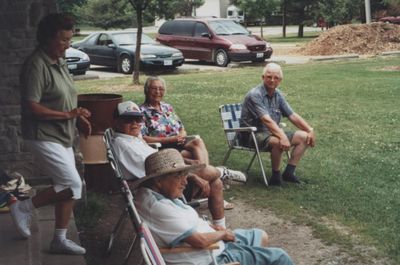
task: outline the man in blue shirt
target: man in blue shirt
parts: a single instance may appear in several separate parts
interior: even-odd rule
[[[313,128],[298,114],[294,112],[278,88],[282,80],[283,76],[281,67],[275,63],[269,63],[264,68],[262,78],[264,82],[252,89],[246,95],[242,106],[241,123],[242,127],[252,126],[257,127],[256,138],[258,145],[261,149],[266,149],[271,152],[272,176],[269,182],[270,185],[282,185],[282,180],[296,183],[300,183],[299,179],[295,174],[295,170],[298,163],[305,152],[308,146],[314,147],[315,143],[315,136]],[[279,126],[282,116],[287,118],[300,130],[293,132],[286,132]],[[285,170],[282,175],[280,171],[282,156],[283,152],[287,151],[292,147],[291,155]],[[248,145],[253,145],[252,140],[248,140]]]

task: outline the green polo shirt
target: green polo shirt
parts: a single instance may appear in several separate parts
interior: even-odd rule
[[[65,60],[60,58],[58,63],[51,63],[50,58],[38,47],[26,60],[22,68],[20,79],[21,83],[21,95],[22,101],[31,101],[36,102],[50,109],[65,112],[70,111],[77,107],[77,92],[74,86],[72,78],[69,73]],[[22,107],[22,116],[21,120],[22,134],[25,139],[34,140],[49,141],[59,143],[66,147],[71,147],[73,142],[75,126],[75,119],[63,120],[40,120],[35,118],[29,110]]]

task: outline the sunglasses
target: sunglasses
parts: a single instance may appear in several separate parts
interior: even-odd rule
[[[143,117],[121,117],[120,120],[124,123],[134,123],[132,122],[138,123],[142,123],[143,121]]]

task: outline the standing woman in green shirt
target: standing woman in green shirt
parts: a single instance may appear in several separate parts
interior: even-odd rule
[[[87,119],[91,114],[87,109],[77,107],[77,93],[67,67],[65,59],[65,51],[69,48],[73,33],[74,21],[69,17],[62,14],[49,14],[39,22],[37,33],[38,46],[32,54],[26,59],[21,72],[21,100],[22,115],[21,122],[22,134],[41,169],[53,179],[53,186],[38,193],[29,200],[19,201],[11,205],[11,213],[19,233],[26,238],[31,237],[30,224],[33,209],[50,204],[55,204],[55,228],[54,237],[50,245],[50,252],[68,254],[85,254],[86,250],[82,247],[70,240],[66,239],[67,229],[75,201],[81,197],[82,189],[82,182],[76,168],[72,146],[76,124],[85,135],[91,134],[91,126]]]

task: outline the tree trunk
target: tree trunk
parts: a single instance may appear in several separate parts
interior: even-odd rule
[[[262,39],[264,39],[263,32],[263,20],[261,20],[260,25],[260,34]]]
[[[143,10],[136,9],[137,19],[137,25],[138,23],[137,31],[136,44],[135,55],[134,64],[133,79],[133,83],[136,85],[140,84],[139,80],[140,62],[141,38],[142,39],[143,24],[142,17]]]
[[[286,31],[287,15],[286,4],[286,0],[283,0],[282,9],[282,37],[285,38],[286,38]]]
[[[299,38],[303,38],[304,36],[304,24],[299,24],[298,32],[298,36]]]

